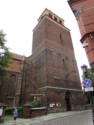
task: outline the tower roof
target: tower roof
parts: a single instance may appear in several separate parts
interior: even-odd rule
[[[71,4],[77,2],[86,1],[84,0],[68,0],[68,3]]]
[[[51,11],[46,8],[43,12],[38,19],[38,21],[43,20],[41,19],[45,16],[47,16],[51,18],[56,21],[62,25],[64,25],[64,20],[55,14]]]
[[[12,56],[12,58],[18,60],[22,60],[26,58],[24,55],[22,55],[14,53],[11,52]]]
[[[76,2],[78,2],[78,0],[68,0],[69,5],[70,4]]]

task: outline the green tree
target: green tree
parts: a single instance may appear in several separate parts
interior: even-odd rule
[[[88,69],[86,73],[85,72],[85,77],[90,79],[92,81],[92,85],[94,88],[94,75],[92,71],[90,70],[92,69]]]
[[[6,42],[5,37],[6,35],[2,32],[4,31],[0,31],[0,79],[3,79],[5,75],[5,68],[7,68],[11,62],[12,55],[9,51],[9,50],[5,45]]]
[[[83,74],[82,76],[83,80],[86,78],[91,80],[92,82],[92,86],[94,89],[94,74],[91,69],[86,69],[88,70],[84,73]],[[92,92],[85,92],[84,94],[85,98],[85,102],[89,104],[94,102],[94,97],[92,96]],[[84,88],[85,88],[85,87],[84,86]]]

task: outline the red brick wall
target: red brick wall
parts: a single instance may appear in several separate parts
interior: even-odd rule
[[[44,16],[40,22],[37,25],[34,30],[33,37],[33,51],[32,60],[34,67],[32,77],[32,83],[35,87],[36,92],[40,92],[41,91],[42,93],[43,94],[47,88],[45,88],[45,87],[49,86],[53,87],[57,87],[57,89],[53,89],[53,90],[52,94],[51,92],[46,93],[47,98],[49,105],[51,101],[57,102],[63,100],[61,101],[66,101],[61,99],[63,98],[59,96],[61,92],[60,93],[60,89],[58,89],[58,87],[61,88],[80,89],[81,89],[81,87],[78,70],[77,65],[75,58],[72,42],[71,38],[70,31],[69,29],[46,16]],[[39,91],[38,88],[43,88],[44,86],[45,89]],[[65,93],[63,95],[65,98]],[[69,73],[69,77],[68,75]],[[65,106],[65,103],[64,104]]]
[[[5,80],[1,81],[0,82],[0,102],[6,103],[8,105],[13,105],[14,101],[16,102],[14,103],[18,105],[19,103],[19,98],[21,86],[21,79],[22,81],[21,75],[23,67],[23,56],[17,54],[13,54],[12,57],[12,63],[6,68],[7,72],[6,70],[6,76]],[[15,101],[14,99],[15,97]]]
[[[56,86],[55,84],[59,84],[54,82],[58,81],[62,87],[66,86],[66,85],[63,80],[67,74],[74,70],[75,72],[71,73],[70,78],[71,76],[72,80],[77,82],[78,83],[74,85],[74,83],[69,83],[72,85],[68,85],[72,88],[78,87],[79,88],[81,87],[80,84],[79,76],[76,62],[72,43],[69,29],[65,28],[67,27],[62,26],[53,20],[48,17],[44,17],[41,22],[38,23],[34,30],[33,41],[33,54],[32,56],[34,64],[37,70],[34,70],[36,79],[36,82],[34,79],[33,83],[34,81],[37,85],[39,82],[39,87],[42,86],[40,87],[44,86],[44,83],[47,87],[47,85]],[[59,80],[55,80],[55,77],[59,77],[57,79],[59,78]],[[76,73],[76,76],[75,74]]]
[[[77,14],[79,15],[75,15],[77,20],[81,35],[83,40],[82,40],[82,44],[85,40],[88,44],[88,47],[85,48],[86,52],[89,62],[89,63],[91,66],[91,68],[93,68],[92,65],[93,62],[94,64],[94,0],[79,0],[78,2],[74,2],[75,1],[69,0],[73,2],[71,3],[70,5],[74,13],[74,10],[76,13],[78,9],[82,7],[82,11],[81,9],[79,13]],[[91,40],[90,35],[92,31],[92,35],[93,37]],[[83,38],[86,34],[86,37],[83,39]],[[87,34],[88,32],[88,36]]]

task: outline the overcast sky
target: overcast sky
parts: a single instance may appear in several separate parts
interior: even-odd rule
[[[0,30],[3,30],[5,34],[6,32],[7,45],[10,49],[10,51],[15,53],[23,55],[28,56],[32,54],[32,36],[33,32],[32,32],[37,23],[37,20],[46,7],[47,8],[56,14],[60,17],[65,20],[65,26],[69,28],[71,31],[71,35],[73,43],[76,59],[77,61],[80,74],[80,76],[82,72],[80,67],[84,64],[88,65],[88,63],[86,55],[84,50],[80,42],[80,38],[81,38],[78,26],[75,18],[67,2],[67,0],[0,0]]]

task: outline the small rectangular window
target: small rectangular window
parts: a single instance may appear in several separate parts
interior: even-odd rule
[[[63,21],[59,20],[59,24],[62,24],[62,22]]]
[[[54,20],[57,21],[57,19],[58,18],[54,17]]]
[[[52,18],[52,14],[49,13],[49,17]]]
[[[63,64],[65,64],[65,60],[63,58]]]
[[[63,39],[61,33],[60,36],[60,41],[63,45]]]

